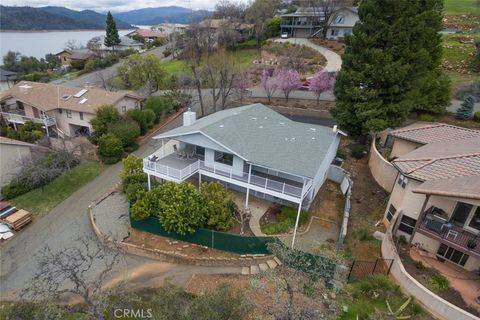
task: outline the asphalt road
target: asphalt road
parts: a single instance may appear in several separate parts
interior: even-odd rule
[[[42,251],[48,245],[52,251],[57,252],[72,247],[78,246],[77,239],[88,235],[95,245],[100,245],[93,233],[87,214],[87,208],[89,204],[111,190],[115,183],[119,181],[118,175],[121,169],[121,162],[109,167],[100,175],[72,195],[48,213],[19,232],[15,237],[0,247],[0,299],[15,299],[20,291],[25,287],[33,276],[37,263],[35,255]],[[227,267],[223,268],[215,267],[181,266],[170,264],[130,255],[126,255],[110,276],[112,281],[127,280],[129,285],[135,287],[159,285],[167,278],[171,278],[173,282],[180,285],[184,284],[192,273],[220,273],[239,272],[240,268]],[[159,147],[159,142],[151,139],[135,153],[141,156],[145,156],[150,154]],[[89,275],[92,279],[102,270],[100,261],[92,269]]]

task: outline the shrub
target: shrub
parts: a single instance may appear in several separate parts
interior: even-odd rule
[[[114,107],[110,105],[105,105],[98,108],[96,112],[96,116],[90,122],[96,135],[99,137],[107,133],[108,126],[121,120],[122,118],[118,110]]]
[[[122,143],[122,146],[125,147],[130,145],[134,143],[135,139],[140,135],[140,128],[138,124],[133,119],[126,118],[114,123],[108,125],[107,132],[119,138]]]
[[[423,113],[418,116],[418,120],[428,122],[432,122],[434,121],[434,117],[432,115],[425,113]]]
[[[163,56],[166,57],[170,56],[172,54],[172,50],[167,48],[167,50],[166,48],[163,52]]]
[[[140,128],[141,134],[141,135],[145,134],[148,130],[148,127],[146,119],[146,114],[141,111],[143,110],[136,109],[132,109],[127,112],[127,117],[129,117],[135,121],[136,121]]]
[[[347,157],[347,152],[343,149],[338,149],[336,155],[336,157],[343,158],[341,159],[346,159]]]
[[[145,104],[145,109],[152,110],[155,114],[155,122],[157,123],[164,117],[174,109],[174,101],[170,97],[160,96],[152,96],[147,99],[147,100]]]
[[[367,153],[367,147],[363,145],[357,144],[350,147],[350,152],[353,157],[357,159],[360,159],[364,157]]]
[[[376,240],[373,236],[367,229],[363,228],[361,229],[360,229],[355,232],[355,236],[358,240],[363,241],[372,241]]]
[[[456,118],[464,120],[471,118],[473,114],[474,108],[475,99],[473,96],[469,95],[467,96],[466,96],[463,102],[456,112]]]
[[[118,162],[121,158],[123,154],[123,146],[121,140],[113,134],[106,134],[101,137],[98,141],[99,145],[98,152],[103,162],[110,164]]]
[[[133,143],[124,147],[124,151],[128,153],[132,153],[137,150],[139,149],[139,145],[135,143]]]
[[[130,184],[142,184],[142,185],[146,184],[147,180],[146,174],[143,171],[143,159],[133,154],[129,154],[126,158],[122,160],[123,168],[120,174],[120,177],[122,182],[123,190]]]
[[[290,207],[282,207],[281,211],[278,215],[277,220],[278,218],[278,223],[272,223],[262,227],[262,232],[268,235],[286,233],[295,225],[297,213],[297,209]],[[309,221],[310,214],[308,211],[302,210],[300,216],[299,225],[303,225]]]
[[[435,275],[430,278],[430,283],[435,290],[440,291],[445,290],[449,288],[449,283],[448,279],[444,276],[439,274],[440,275]]]
[[[423,261],[416,261],[415,260],[414,265],[416,268],[416,269],[420,270],[424,270],[426,268],[422,262]]]
[[[145,122],[148,129],[152,128],[154,126],[156,117],[154,111],[147,109],[146,110],[142,110],[142,112],[144,115]]]
[[[72,62],[71,60],[71,64],[70,62],[72,68],[76,70],[80,70],[84,69],[85,65],[85,62],[80,60],[73,60]]]
[[[476,111],[478,112],[475,112],[473,116],[473,120],[476,122],[480,122],[480,111]]]
[[[234,201],[234,197],[233,193],[225,189],[221,183],[217,182],[205,182],[201,184],[201,193],[206,211],[206,222],[207,226],[216,230],[225,231],[231,229],[234,225],[234,215],[238,208]]]

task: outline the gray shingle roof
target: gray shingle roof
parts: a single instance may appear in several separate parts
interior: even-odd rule
[[[156,136],[155,138],[171,138],[194,133],[201,133],[215,141],[251,163],[277,170],[309,178],[313,178],[317,172],[330,146],[334,142],[336,134],[331,128],[327,127],[296,122],[291,120],[261,104],[254,104],[218,112],[197,120],[194,124],[177,128]]]

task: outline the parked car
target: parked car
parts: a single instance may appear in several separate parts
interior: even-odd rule
[[[300,89],[301,90],[308,90],[310,89],[310,85],[311,81],[310,79],[307,79],[303,81],[301,86]]]
[[[281,32],[281,37],[282,39],[286,39],[289,38],[289,34],[287,32],[283,32],[282,34]]]

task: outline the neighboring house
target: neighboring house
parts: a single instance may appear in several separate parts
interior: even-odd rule
[[[200,180],[218,181],[227,187],[246,193],[245,208],[249,206],[249,195],[264,198],[270,201],[283,202],[308,208],[327,177],[327,172],[336,154],[342,133],[336,127],[332,128],[293,121],[261,104],[254,104],[213,113],[197,121],[195,112],[188,111],[183,114],[183,126],[153,137],[162,140],[162,148],[144,160],[143,171],[148,174],[149,187],[151,176],[169,181],[182,182],[195,175]]]
[[[9,183],[12,178],[18,173],[21,168],[21,161],[31,159],[33,154],[37,152],[41,152],[46,148],[33,144],[8,138],[0,136],[0,186],[3,186]]]
[[[9,89],[10,88],[15,84],[16,80],[16,72],[8,71],[0,68],[0,91],[4,91]]]
[[[405,236],[409,242],[427,251],[438,259],[452,262],[470,271],[480,269],[480,130],[466,129],[445,124],[427,123],[418,123],[404,128],[392,131],[389,138],[392,145],[393,165],[398,172],[385,213],[384,224],[393,227],[393,234]]]
[[[217,33],[220,29],[224,28],[228,28],[233,30],[237,32],[243,39],[247,39],[252,35],[254,24],[250,24],[238,22],[226,19],[206,19],[197,24],[200,28],[209,30],[213,33]]]
[[[71,64],[77,62],[75,61],[86,63],[87,61],[95,56],[95,53],[89,49],[77,49],[75,50],[65,49],[60,52],[56,54],[62,66],[70,66]]]
[[[281,15],[282,20],[281,25],[281,33],[288,33],[289,36],[302,38],[317,37],[321,36],[322,32],[322,22],[325,18],[323,12],[319,12],[313,8],[309,7],[299,7],[296,12]],[[327,38],[336,39],[352,33],[352,28],[359,19],[358,15],[357,8],[353,7],[343,7],[336,10],[331,16],[329,26],[327,32]]]
[[[189,26],[189,25],[184,24],[170,23],[160,23],[162,24],[155,25],[150,28],[154,31],[155,31],[163,33],[168,35],[174,33],[178,33],[182,34],[186,31]]]
[[[152,42],[158,39],[163,39],[167,38],[168,34],[144,29],[137,29],[127,34],[126,36],[133,39],[137,38],[137,37],[142,39],[146,43]]]
[[[144,44],[134,40],[126,36],[120,36],[120,43],[114,47],[108,47],[104,45],[105,36],[98,36],[90,39],[87,46],[93,50],[98,51],[102,53],[108,53],[113,52],[113,48],[116,51],[123,51],[131,49],[138,51],[143,48]]]
[[[90,120],[95,117],[96,109],[103,105],[113,105],[122,113],[135,108],[139,108],[142,98],[133,92],[127,91],[110,92],[99,88],[89,88],[83,89],[74,87],[53,85],[52,84],[22,81],[10,89],[1,93],[0,98],[1,114],[3,118],[15,127],[29,121],[43,124],[48,134],[55,132],[61,136],[89,135],[92,131]]]

